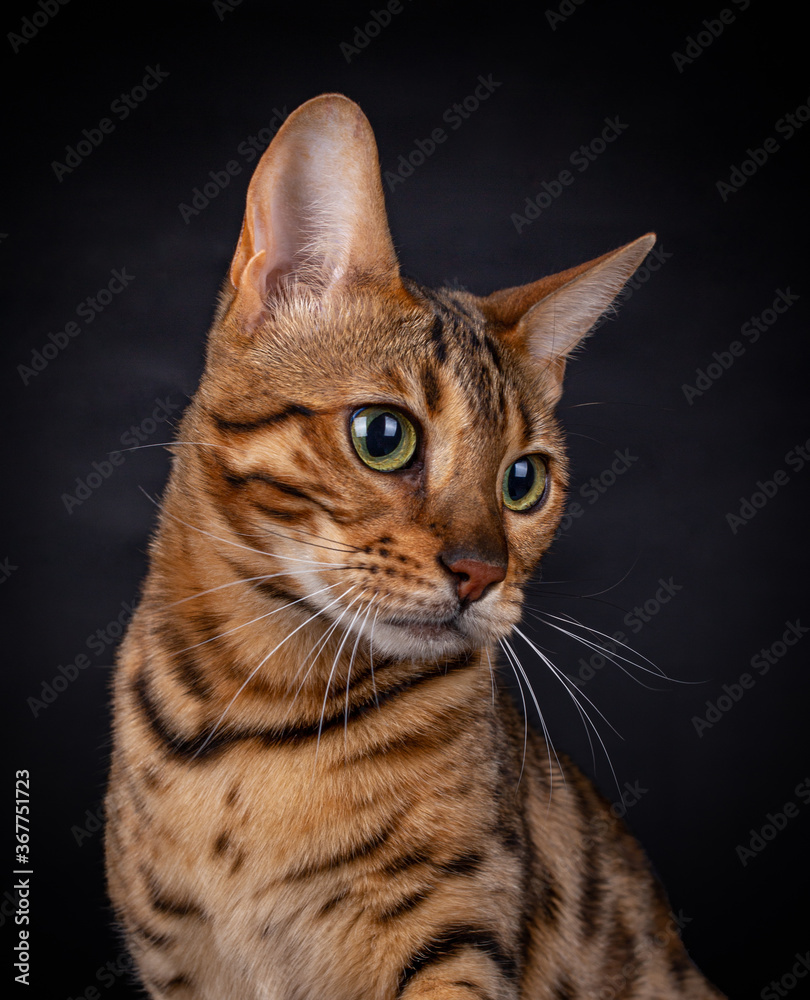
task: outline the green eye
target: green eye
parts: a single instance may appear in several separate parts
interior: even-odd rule
[[[404,468],[410,461],[416,451],[417,435],[414,426],[402,413],[387,407],[371,406],[355,411],[351,421],[351,436],[354,447],[363,462],[375,471],[390,472]]]
[[[502,487],[504,504],[510,509],[516,511],[526,511],[539,501],[545,492],[547,473],[545,463],[539,455],[527,455],[512,463],[505,472]]]

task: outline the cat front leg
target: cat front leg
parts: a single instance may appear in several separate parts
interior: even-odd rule
[[[499,1000],[516,1000],[520,993],[518,961],[496,938],[485,932],[471,929],[459,928],[428,941],[413,957],[400,976],[396,1000]]]

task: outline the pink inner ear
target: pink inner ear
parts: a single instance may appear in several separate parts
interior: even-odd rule
[[[481,301],[481,308],[494,323],[507,329],[505,335],[521,344],[540,361],[548,363],[555,359],[564,359],[584,338],[602,313],[608,308],[654,244],[655,234],[648,234],[618,249],[586,263],[526,285],[496,292]]]
[[[387,276],[389,281],[399,274],[387,224],[376,146],[369,123],[357,105],[341,95],[323,95],[302,106],[289,117],[260,160],[249,187],[245,223],[231,269],[233,287],[262,300],[273,295],[286,276],[326,290],[356,271]],[[248,261],[265,250],[262,269],[251,268],[252,293],[244,287]]]

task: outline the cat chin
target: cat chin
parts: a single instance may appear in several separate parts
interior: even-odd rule
[[[377,622],[373,635],[373,652],[382,656],[401,659],[428,660],[471,652],[494,641],[496,637],[461,630],[456,622],[441,624],[418,622],[394,624]]]
[[[373,647],[374,653],[390,658],[420,660],[429,660],[453,655],[472,650],[476,645],[472,639],[453,629],[447,627],[416,624],[407,626],[403,625],[386,625],[382,626],[378,624],[374,633]]]

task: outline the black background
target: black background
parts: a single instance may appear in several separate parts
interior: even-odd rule
[[[807,637],[761,676],[750,659],[780,639],[789,621],[810,625],[806,596],[806,516],[810,470],[788,465],[787,453],[810,436],[806,403],[808,266],[803,229],[809,126],[787,139],[775,123],[807,102],[810,91],[798,22],[780,5],[728,3],[735,19],[713,38],[723,4],[570,3],[552,27],[545,8],[409,3],[354,54],[340,47],[384,5],[225,4],[89,5],[72,0],[18,50],[4,38],[8,111],[1,249],[5,314],[1,396],[7,405],[2,598],[10,616],[5,641],[10,755],[5,773],[7,834],[13,831],[13,770],[26,767],[32,774],[32,991],[57,998],[133,996],[106,908],[98,816],[109,746],[108,687],[114,646],[88,648],[87,639],[119,617],[136,595],[155,509],[142,491],[160,493],[169,463],[161,447],[134,451],[78,506],[64,501],[135,425],[156,445],[172,437],[170,424],[150,425],[157,401],[168,399],[175,419],[199,378],[205,333],[239,230],[250,171],[239,145],[317,93],[339,90],[361,103],[376,132],[383,170],[393,171],[435,127],[444,127],[448,139],[385,196],[403,271],[431,285],[454,282],[481,294],[576,264],[655,229],[661,261],[570,367],[561,414],[571,436],[572,497],[584,510],[550,553],[529,605],[539,611],[570,614],[605,633],[625,630],[635,650],[675,680],[667,683],[628,667],[641,686],[608,662],[581,689],[622,737],[584,703],[600,730],[620,787],[636,786],[626,817],[664,880],[694,960],[729,995],[758,997],[772,979],[790,987],[794,955],[810,946],[806,913],[808,808],[795,789],[810,773],[806,752]],[[596,738],[593,759],[582,722],[559,682],[519,643],[556,745],[571,752],[612,800],[619,796],[605,752]],[[575,181],[520,233],[510,218],[568,167]],[[591,652],[538,625],[533,635],[573,677]],[[116,127],[79,165],[58,179],[53,166],[106,116]],[[134,278],[89,325],[76,315],[77,306],[107,284],[115,268]],[[232,159],[242,170],[186,223],[179,208]],[[716,186],[771,136],[780,147],[724,200]],[[687,401],[683,390],[735,340],[746,348],[707,390]],[[780,469],[789,479],[735,532],[726,518]],[[752,344],[740,330],[786,290],[799,299]],[[110,106],[141,83],[149,66],[169,75],[124,121]],[[569,157],[600,134],[608,117],[627,127],[583,172]],[[746,672],[756,683],[698,735],[694,721]],[[72,319],[81,331],[35,376],[19,371]],[[791,801],[797,812],[763,849],[742,860],[738,850]],[[442,115],[474,92],[481,76],[499,84],[455,130]],[[82,652],[91,663],[45,707],[32,702]],[[662,579],[674,593],[635,634],[623,621],[635,606],[654,600]],[[595,475],[606,486],[617,449],[633,458],[593,504],[580,491]],[[33,1],[3,15],[5,35],[41,9]],[[705,45],[691,62],[673,60],[699,32]],[[4,892],[12,890],[14,858],[10,844],[2,867]],[[3,943],[3,980],[13,983],[10,933]]]

